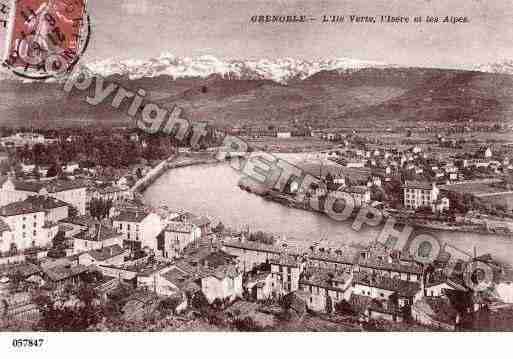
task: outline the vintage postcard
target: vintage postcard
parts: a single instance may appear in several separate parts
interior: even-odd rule
[[[45,345],[42,332],[471,332],[513,331],[513,3],[509,1],[429,0],[392,1],[228,0],[175,1],[153,0],[0,0],[0,331],[26,333],[9,337],[12,349],[35,350]]]

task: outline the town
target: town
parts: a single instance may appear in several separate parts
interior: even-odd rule
[[[387,136],[400,135],[401,141],[354,129],[316,129],[286,126],[277,128],[240,128],[210,129],[195,150],[169,136],[150,135],[129,128],[107,129],[67,128],[37,131],[31,128],[0,128],[0,321],[2,330],[205,330],[209,329],[249,331],[268,330],[336,330],[340,331],[387,330],[468,330],[511,329],[510,315],[513,290],[511,265],[498,260],[494,254],[475,251],[473,260],[489,264],[495,270],[492,287],[484,291],[473,291],[464,277],[466,263],[462,260],[454,272],[447,276],[447,258],[442,255],[429,265],[418,263],[408,250],[398,252],[377,242],[366,245],[325,246],[319,238],[312,238],[305,248],[288,243],[285,234],[225,226],[222,218],[209,218],[208,214],[147,204],[141,193],[164,172],[178,167],[214,163],[224,134],[235,134],[246,140],[253,150],[264,148],[272,153],[294,152],[314,154],[297,164],[323,183],[300,192],[295,181],[289,181],[281,193],[267,189],[257,194],[297,209],[307,209],[306,202],[323,202],[327,194],[339,191],[350,195],[358,209],[369,205],[405,223],[426,229],[454,231],[484,235],[492,234],[513,240],[512,190],[513,143],[466,140],[454,130],[423,134],[420,140],[414,129],[385,129]],[[256,192],[249,184],[245,189]]]

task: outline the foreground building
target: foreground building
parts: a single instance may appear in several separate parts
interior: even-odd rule
[[[1,235],[0,248],[0,253],[3,253],[4,257],[15,257],[25,253],[28,249],[39,250],[48,249],[52,243],[52,239],[57,235],[58,229],[57,224],[49,222],[47,220],[45,211],[29,202],[25,201],[17,201],[0,208],[0,231]]]
[[[125,246],[132,250],[139,250],[146,248],[156,251],[158,250],[157,236],[162,232],[162,220],[157,214],[140,210],[124,210],[115,217],[113,219],[113,227],[122,234]]]
[[[76,180],[63,180],[41,181],[22,181],[11,179],[7,179],[0,187],[0,206],[19,201],[24,201],[30,196],[48,196],[67,203],[78,211],[78,215],[85,215],[86,209],[86,185],[80,181]]]

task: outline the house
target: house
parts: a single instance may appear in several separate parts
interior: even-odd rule
[[[450,201],[447,197],[443,196],[443,197],[438,198],[436,202],[432,204],[432,211],[438,213],[442,213],[448,211],[450,207]]]
[[[19,147],[23,147],[28,146],[26,147],[32,148],[36,144],[49,144],[53,143],[57,141],[56,139],[52,139],[46,138],[42,135],[37,133],[31,132],[26,133],[22,132],[6,137],[0,138],[0,145],[7,148]]]
[[[366,186],[351,186],[343,189],[343,192],[345,192],[349,194],[353,199],[356,207],[360,207],[371,202],[371,193],[368,187]]]
[[[127,188],[122,188],[116,185],[107,185],[109,186],[93,188],[88,190],[88,198],[89,198],[88,202],[94,199],[100,199],[106,201],[112,201],[114,202],[128,200],[133,198],[131,191]]]
[[[77,163],[72,162],[67,164],[63,166],[62,167],[62,171],[65,173],[72,174],[76,171],[80,169],[80,167],[78,163]]]
[[[452,305],[448,298],[432,297],[424,297],[414,303],[411,309],[412,318],[416,321],[424,325],[434,328],[445,330],[455,330],[460,321],[460,316],[457,310]]]
[[[186,297],[190,297],[194,294],[201,291],[201,279],[192,270],[192,273],[186,269],[181,268],[179,265],[173,265],[165,269],[159,276],[155,283],[156,292],[161,295],[165,295],[169,296],[178,295]]]
[[[272,277],[275,284],[274,292],[278,294],[276,295],[279,297],[299,289],[299,283],[300,275],[303,271],[305,267],[305,261],[298,256],[285,254],[283,254],[277,258],[270,259]]]
[[[406,208],[413,209],[417,209],[423,207],[431,208],[436,202],[440,193],[439,189],[435,183],[422,182],[416,181],[406,181],[403,187],[404,195],[404,204]]]
[[[351,285],[352,273],[344,271],[334,271],[317,268],[307,268],[301,277],[299,284],[299,289],[304,292],[309,293],[306,303],[309,310],[320,312],[326,312],[330,313],[334,311],[335,305],[343,300],[349,300],[352,292]]]
[[[1,164],[8,161],[9,159],[9,154],[7,152],[1,151],[0,152],[0,164]]]
[[[237,270],[236,266],[232,265],[224,265],[213,268],[205,268],[201,273],[201,287],[202,291],[210,304],[216,299],[232,301],[237,298],[241,298],[243,293],[242,284],[242,273]]]
[[[171,221],[164,229],[163,234],[163,244],[159,248],[162,252],[162,256],[165,258],[173,258],[178,257],[187,246],[201,238],[201,228],[191,223],[187,223]]]
[[[28,174],[33,173],[33,172],[36,168],[36,165],[34,164],[29,164],[21,163],[21,170],[24,174]]]
[[[114,244],[97,249],[93,249],[87,252],[80,254],[78,258],[79,265],[83,265],[88,266],[93,264],[96,265],[122,265],[125,257],[129,251],[123,249],[120,245]]]
[[[424,286],[423,292],[422,294],[427,297],[446,297],[446,291],[450,290],[453,291],[467,291],[467,289],[460,279],[454,278],[449,278],[443,273],[439,272],[435,272],[435,273],[427,275]]]
[[[292,136],[292,132],[290,129],[286,128],[281,128],[281,127],[277,129],[276,133],[276,137],[279,138],[291,138]]]
[[[421,287],[420,283],[416,282],[402,280],[397,278],[385,277],[374,274],[370,274],[362,272],[357,272],[353,274],[352,293],[362,296],[368,297],[382,301],[397,300],[397,306],[400,308],[412,305],[415,299],[421,292]]]
[[[53,197],[47,196],[30,196],[26,198],[25,202],[29,203],[35,208],[41,209],[45,212],[47,221],[56,222],[66,219],[69,215],[69,204],[58,199]]]
[[[205,216],[198,216],[189,212],[182,212],[170,220],[172,221],[177,222],[182,222],[187,224],[191,224],[196,227],[200,229],[200,236],[203,238],[211,233],[211,222],[209,218]]]
[[[85,215],[86,205],[86,190],[87,186],[81,181],[76,180],[28,181],[22,181],[9,179],[0,186],[0,206],[18,201],[22,201],[31,196],[49,196],[67,203],[75,208],[80,215]]]
[[[247,278],[244,284],[244,290],[248,295],[250,299],[256,301],[265,300],[273,297],[276,294],[273,290],[274,286],[275,286],[271,272],[266,270],[257,270],[257,271],[249,273]]]
[[[92,221],[89,226],[72,236],[73,244],[73,253],[77,254],[80,253],[93,250],[99,250],[105,247],[116,245],[123,247],[123,235],[114,228],[107,224],[97,221]]]
[[[222,249],[226,252],[236,257],[239,270],[247,273],[263,263],[267,263],[272,259],[276,259],[280,257],[282,250],[276,246],[262,243],[245,240],[241,237],[241,240],[227,240],[223,242]]]
[[[0,326],[5,322],[13,321],[24,322],[30,321],[31,322],[36,322],[40,317],[39,306],[34,302],[32,294],[28,292],[17,292],[13,293],[10,293],[3,296],[0,302]]]
[[[153,292],[149,291],[140,290],[132,294],[124,306],[121,311],[123,320],[134,321],[142,321],[148,316],[156,310],[160,300],[157,294]]]
[[[64,290],[67,286],[71,286],[75,287],[81,283],[81,276],[88,271],[87,267],[83,265],[61,264],[57,264],[59,265],[54,265],[43,267],[43,277],[45,281],[45,286],[49,287],[52,291],[60,292]]]
[[[334,271],[347,270],[351,270],[357,259],[357,253],[351,252],[342,251],[338,252],[329,252],[325,251],[323,252],[316,250],[308,254],[307,258],[307,262],[309,267],[315,267],[323,269],[328,269]]]
[[[23,201],[19,201],[0,207],[0,230],[3,239],[0,243],[0,252],[14,255],[30,249],[43,249],[51,247],[52,239],[57,235],[58,227],[56,224],[51,224],[46,221],[46,215],[44,210],[34,206],[31,202]]]
[[[367,258],[360,258],[357,262],[354,268],[354,271],[384,277],[394,278],[406,281],[420,283],[422,278],[422,268],[414,263],[408,264],[398,263],[391,260],[380,259],[373,257]]]
[[[113,225],[115,229],[122,233],[124,245],[132,250],[139,250],[145,247],[155,251],[158,250],[157,236],[161,233],[163,225],[161,218],[156,213],[139,210],[124,210],[115,217],[113,219]]]

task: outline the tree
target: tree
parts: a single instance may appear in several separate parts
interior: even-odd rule
[[[172,296],[161,301],[159,305],[160,312],[161,311],[165,311],[163,312],[169,311],[175,315],[177,307],[181,304],[182,300],[179,296]]]
[[[112,200],[105,200],[101,198],[93,198],[90,203],[90,213],[92,217],[101,220],[108,217],[113,204]]]
[[[335,311],[340,314],[353,315],[354,313],[354,311],[351,305],[345,300],[341,300],[340,302],[335,303]]]
[[[68,208],[68,216],[71,218],[77,217],[79,213],[77,209],[73,206],[69,205]]]
[[[56,177],[62,174],[62,170],[60,166],[56,163],[53,163],[49,168],[47,173],[47,177]]]
[[[216,233],[222,233],[224,232],[225,228],[224,224],[221,222],[219,222],[216,227],[213,228],[213,232]]]
[[[333,310],[333,302],[330,296],[328,295],[326,295],[325,308],[326,313],[331,314]]]

